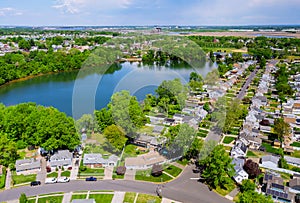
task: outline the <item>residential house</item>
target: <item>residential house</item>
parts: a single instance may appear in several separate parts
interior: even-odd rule
[[[41,161],[42,160],[38,159],[30,158],[32,159],[28,159],[16,160],[15,165],[17,175],[24,174],[32,174],[36,173],[41,170]]]
[[[107,158],[103,158],[102,154],[98,153],[93,153],[95,154],[84,154],[83,161],[83,165],[86,166],[93,168],[102,167],[113,166],[113,167],[117,166],[117,163],[119,159],[116,155],[112,155]]]
[[[245,143],[244,143],[240,140],[238,140],[235,145],[231,150],[230,155],[235,158],[242,157],[246,157],[247,149],[247,147]]]
[[[248,179],[248,175],[249,176],[247,172],[243,169],[244,163],[245,165],[245,160],[241,158],[234,158],[232,161],[233,166],[234,164],[235,175],[233,177],[236,182],[240,184],[243,182],[241,181]]]
[[[164,126],[155,125],[152,132],[158,134],[162,134],[164,129]]]
[[[246,136],[242,134],[239,137],[240,140],[245,140],[244,143],[251,149],[259,149],[262,143],[262,139],[261,136],[253,137],[255,136]]]
[[[284,158],[287,162],[288,164],[298,167],[300,167],[300,159],[298,158],[288,156],[284,156]]]
[[[279,140],[275,139],[273,142],[274,149],[275,148],[281,148],[281,142]]]
[[[150,119],[150,123],[155,125],[156,124],[163,124],[164,120],[165,120],[166,116],[162,115],[158,115],[156,116],[146,116]]]
[[[64,169],[66,169],[70,167],[72,167],[72,163],[73,157],[72,153],[68,150],[60,150],[55,153],[55,154],[51,156],[49,161],[51,168],[60,168],[64,167]]]
[[[264,183],[266,187],[265,191],[266,195],[270,195],[275,201],[282,202],[293,202],[295,196],[296,195],[290,192],[288,187],[284,186],[282,178],[269,174],[265,174],[264,181]]]
[[[170,126],[174,126],[175,124],[175,119],[167,118],[165,118],[163,122],[164,125]]]
[[[133,144],[149,149],[150,148],[158,149],[159,148],[166,142],[166,137],[150,136],[146,134],[140,134],[133,140]]]
[[[296,190],[300,191],[300,177],[298,176],[294,177],[296,176],[293,176],[293,180],[292,178],[289,182],[289,187],[295,190]]]
[[[264,155],[261,159],[261,163],[262,167],[266,166],[266,168],[276,168],[278,167],[278,163],[280,158],[279,156],[267,155],[265,157]]]
[[[128,169],[147,169],[152,167],[153,165],[158,164],[163,164],[167,161],[165,157],[161,156],[158,152],[149,152],[149,153],[137,156],[138,157],[131,157],[125,158],[125,167]]]
[[[296,100],[298,101],[294,101],[296,102],[294,103],[292,113],[295,115],[300,115],[300,100]]]

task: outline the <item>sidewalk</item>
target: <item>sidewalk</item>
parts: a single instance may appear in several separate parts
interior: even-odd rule
[[[119,203],[123,202],[125,196],[125,192],[120,192],[116,191],[111,202],[112,203]]]
[[[7,190],[11,188],[11,172],[9,168],[7,168],[6,180],[5,185],[5,189]]]
[[[125,173],[124,180],[135,180],[135,176],[136,170],[134,169],[127,169]]]
[[[110,166],[111,167],[105,167],[104,174],[104,180],[112,180],[112,178],[114,167]]]

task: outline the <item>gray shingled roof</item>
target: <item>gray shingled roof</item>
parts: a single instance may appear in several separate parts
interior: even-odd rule
[[[102,164],[106,165],[107,164],[112,163],[116,164],[118,160],[118,157],[116,155],[112,155],[107,159],[103,158],[101,154],[99,153],[95,153],[93,154],[84,154],[83,163],[86,164]]]
[[[27,159],[17,160],[15,164],[16,170],[17,171],[22,171],[29,170],[38,169],[42,166],[41,165],[40,159],[34,160],[36,159],[30,158],[32,159]]]

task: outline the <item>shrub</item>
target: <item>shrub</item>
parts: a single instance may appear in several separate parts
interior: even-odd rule
[[[121,166],[117,167],[116,171],[117,175],[124,175],[126,171],[126,167],[124,166]]]
[[[163,169],[161,165],[156,164],[152,166],[152,169],[151,174],[154,176],[158,176],[162,175]]]

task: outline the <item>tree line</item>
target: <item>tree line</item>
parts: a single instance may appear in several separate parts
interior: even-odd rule
[[[14,162],[18,157],[17,150],[25,148],[28,146],[41,146],[47,150],[64,149],[68,149],[73,150],[80,142],[80,140],[75,127],[73,118],[67,117],[65,113],[60,112],[53,107],[45,107],[31,103],[25,103],[7,107],[0,103],[0,165],[8,166],[9,164]]]

